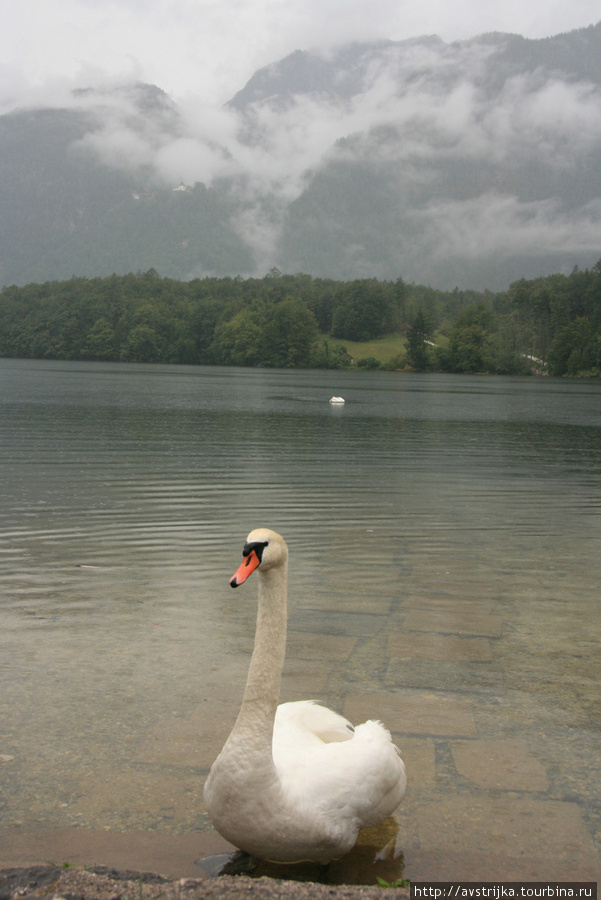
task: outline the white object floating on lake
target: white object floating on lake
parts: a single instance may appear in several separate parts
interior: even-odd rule
[[[345,402],[344,398],[336,396],[334,396],[329,399],[330,404],[344,404]]]

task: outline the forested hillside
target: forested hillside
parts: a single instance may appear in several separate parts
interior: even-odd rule
[[[555,375],[601,374],[601,261],[590,270],[515,282],[506,293],[458,291],[445,292],[403,282],[368,279],[345,282],[313,278],[307,274],[285,275],[274,269],[261,279],[207,278],[184,282],[162,277],[153,270],[143,274],[88,279],[81,278],[4,288],[0,293],[0,356],[8,357],[285,367],[335,367],[353,365],[404,370],[517,374],[542,371]],[[387,335],[398,335],[397,352],[383,362],[367,355],[351,357],[344,343],[374,341]]]

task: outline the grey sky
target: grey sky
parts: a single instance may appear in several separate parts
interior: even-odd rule
[[[383,38],[398,40],[424,34],[437,34],[446,41],[465,38],[487,31],[511,31],[530,37],[543,37],[596,23],[601,17],[601,0],[469,0],[225,0],[52,0],[21,0],[17,3],[4,2],[0,11],[0,112],[23,103],[51,102],[72,86],[133,78],[157,84],[179,101],[192,97],[218,107],[242,86],[255,70],[298,49],[324,48],[347,41]]]

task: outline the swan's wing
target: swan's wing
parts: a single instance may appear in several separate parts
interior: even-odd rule
[[[287,735],[294,733],[297,740],[307,740],[313,743],[315,739],[323,743],[331,743],[351,740],[355,731],[352,724],[342,716],[315,701],[296,701],[282,704],[278,706],[274,725],[274,745],[282,734]]]
[[[404,795],[406,784],[405,767],[388,731],[379,722],[369,721],[357,727],[353,734],[348,731],[346,720],[325,708],[308,704],[309,710],[285,710],[281,722],[281,732],[277,740],[274,728],[274,758],[284,792],[292,803],[301,806],[307,805],[336,820],[353,821],[359,828],[378,824],[395,810]],[[308,732],[299,727],[286,727],[287,723],[303,721],[305,711],[309,718],[317,709],[345,723],[344,729],[349,737],[345,740],[324,742],[313,732]]]
[[[345,756],[346,747],[340,749],[340,763],[346,770],[346,784],[350,789],[354,782],[353,803],[356,814],[360,819],[363,827],[375,826],[393,813],[400,803],[406,791],[406,775],[405,766],[398,749],[394,743],[388,730],[378,721],[371,720],[357,726],[354,738]]]

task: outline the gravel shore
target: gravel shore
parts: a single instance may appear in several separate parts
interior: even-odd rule
[[[49,865],[0,870],[0,900],[38,900],[43,897],[52,900],[206,900],[240,900],[262,898],[269,900],[347,900],[392,900],[409,898],[409,890],[357,885],[327,885],[310,882],[283,881],[265,877],[255,879],[245,876],[223,876],[212,878],[196,878],[175,879],[155,874],[116,870],[103,867],[82,868],[78,867],[67,868]]]

